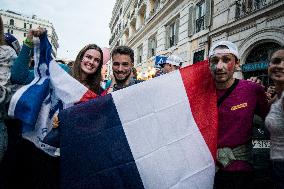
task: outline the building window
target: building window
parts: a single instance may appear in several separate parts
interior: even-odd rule
[[[10,34],[13,34],[13,30],[10,30]]]
[[[160,0],[150,0],[150,16],[151,16],[155,13],[156,13],[158,9],[160,6]]]
[[[175,23],[172,23],[169,28],[170,32],[169,30],[170,37],[169,35],[170,44],[170,48],[171,47],[175,45],[175,35],[176,31],[175,33],[176,27]]]
[[[146,7],[143,15],[143,25],[145,23],[146,17]]]
[[[24,33],[24,37],[26,37],[26,34],[28,33]]]
[[[125,43],[128,41],[129,37],[129,29],[128,28],[126,29],[124,35],[125,33]]]
[[[131,32],[130,30],[130,35],[133,36],[133,35],[136,31],[136,19],[134,19],[130,24],[130,28]]]
[[[26,23],[24,23],[24,28],[26,28]]]
[[[144,5],[139,12],[140,26],[141,26],[145,23],[146,17],[146,8]]]
[[[169,48],[176,45],[178,42],[179,25],[179,18],[174,19],[171,23],[169,23],[166,27],[166,47]]]
[[[138,48],[138,53],[137,64],[141,64],[142,63],[143,49],[143,45],[140,45]]]
[[[193,60],[193,64],[204,60],[204,52],[206,51],[202,50],[201,51],[195,52],[194,55]]]
[[[196,32],[198,32],[204,29],[204,19],[206,11],[205,2],[204,0],[200,1],[196,6],[196,16],[195,14],[196,18],[195,24],[196,26]]]
[[[212,6],[211,6],[214,1],[210,0],[199,0],[197,4],[194,6],[189,7],[189,12],[188,32],[188,36],[192,36],[192,35],[201,31],[205,29],[210,27],[211,23],[211,12]]]
[[[30,29],[32,29],[32,24],[30,24]]]
[[[10,19],[10,25],[13,25],[14,27],[14,20],[12,19]]]
[[[155,0],[154,5],[154,11],[155,13],[160,6],[160,0]]]
[[[148,39],[148,57],[151,57],[156,55],[156,51],[157,45],[156,35],[152,36]]]

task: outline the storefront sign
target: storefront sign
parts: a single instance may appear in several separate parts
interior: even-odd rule
[[[268,67],[268,63],[264,62],[260,62],[262,63],[250,63],[242,65],[242,70],[243,72],[247,72],[259,70],[266,70]]]

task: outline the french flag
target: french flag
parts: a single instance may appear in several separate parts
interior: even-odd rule
[[[51,46],[46,33],[40,37],[39,43],[35,43],[34,54],[35,65],[34,70],[35,79],[31,83],[20,88],[13,96],[10,103],[8,115],[21,120],[22,124],[23,137],[31,141],[39,148],[50,155],[55,156],[56,148],[45,143],[43,141],[46,135],[51,131],[53,119],[58,112],[58,111],[71,106],[79,102],[83,102],[98,96],[71,76],[64,70],[60,67],[56,61],[52,59],[51,52]]]
[[[213,184],[215,172],[215,161],[217,145],[217,102],[214,84],[208,68],[208,62],[205,61],[194,65],[112,93],[81,104],[76,105],[61,111],[59,115],[60,125],[61,163],[61,188],[66,189],[116,189],[131,188],[135,189],[142,188],[160,189],[167,188],[204,189],[213,188]]]

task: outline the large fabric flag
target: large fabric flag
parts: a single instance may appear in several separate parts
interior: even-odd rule
[[[213,183],[215,171],[215,161],[217,142],[217,105],[214,84],[208,68],[208,62],[203,62],[138,84],[95,99],[88,102],[76,105],[60,112],[59,116],[60,124],[61,164],[61,188],[66,189],[114,189],[131,188],[135,189],[142,188],[156,188],[160,189],[167,188],[204,189],[213,188]]]
[[[59,66],[57,62],[52,59],[51,52],[51,47],[46,34],[45,34],[40,37],[39,43],[35,44],[34,52],[35,56],[34,57],[35,63],[34,72],[35,78],[31,83],[20,88],[12,97],[9,108],[9,115],[21,120],[23,124],[23,137],[34,143],[38,148],[42,149],[47,153],[55,157],[56,148],[46,144],[42,141],[52,128],[52,120],[59,110],[71,106],[80,101],[85,101],[90,98],[95,98],[97,95],[73,78]]]

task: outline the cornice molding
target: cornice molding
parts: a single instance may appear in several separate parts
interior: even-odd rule
[[[284,8],[284,3],[280,1],[272,5],[257,11],[245,17],[239,18],[241,19],[236,19],[232,22],[226,24],[218,28],[211,30],[209,35],[213,37],[220,35],[222,33],[234,30],[238,30],[238,28],[243,26],[245,24],[249,24],[254,23],[256,19],[263,17],[267,17],[268,12],[269,13],[273,14],[275,9],[281,9],[281,7]],[[271,17],[273,17],[272,15]],[[283,16],[283,13],[282,14]],[[213,18],[214,20],[214,17]]]
[[[173,10],[182,2],[184,2],[181,0],[177,0],[176,2],[174,1],[167,1],[162,8],[162,9],[152,16],[144,25],[144,27],[143,27],[139,30],[137,32],[133,37],[131,37],[127,43],[130,47],[132,46],[139,41],[146,35],[143,34],[147,33],[155,27],[160,22],[163,17],[165,17]],[[179,13],[178,11],[173,17],[177,16]]]

